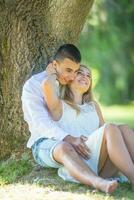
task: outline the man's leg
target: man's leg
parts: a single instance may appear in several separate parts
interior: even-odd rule
[[[115,181],[108,181],[102,178],[97,176],[87,165],[81,158],[78,154],[73,147],[73,146],[68,143],[64,142],[62,142],[55,147],[53,151],[53,156],[56,161],[64,165],[67,169],[72,177],[73,177],[80,182],[90,186],[92,186],[105,192],[111,193],[115,190],[117,186],[117,182]]]

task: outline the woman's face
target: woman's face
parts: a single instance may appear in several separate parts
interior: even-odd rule
[[[75,78],[70,84],[70,89],[73,91],[71,92],[78,90],[83,94],[89,89],[91,82],[91,72],[86,68],[81,66],[77,73],[76,77]]]

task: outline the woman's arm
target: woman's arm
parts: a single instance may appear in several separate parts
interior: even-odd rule
[[[49,76],[43,81],[42,85],[42,89],[45,100],[45,102],[47,105],[49,111],[54,121],[56,121],[60,119],[62,115],[62,103],[59,97],[58,96],[55,85],[56,85],[56,77],[57,79],[56,73],[52,73],[47,75]]]
[[[98,103],[94,101],[95,106],[99,119],[99,126],[100,128],[103,124],[104,126],[105,121],[104,120],[103,115],[101,111],[100,107]]]

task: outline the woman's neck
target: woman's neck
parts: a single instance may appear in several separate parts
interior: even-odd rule
[[[73,91],[74,99],[74,103],[79,104],[81,105],[82,103],[82,97],[83,95],[79,92],[75,91],[74,93]]]

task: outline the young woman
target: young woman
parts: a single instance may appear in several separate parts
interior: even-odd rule
[[[99,107],[97,103],[93,101],[91,92],[92,86],[92,79],[91,72],[88,68],[81,64],[75,79],[70,83],[62,93],[61,97],[58,96],[55,86],[56,80],[56,73],[52,73],[48,78],[42,85],[45,101],[47,104],[47,106],[53,120],[57,122],[58,126],[71,135],[71,139],[76,138],[80,138],[85,141],[85,149],[88,145],[91,151],[90,159],[86,160],[87,154],[82,152],[80,146],[78,147],[72,143],[72,145],[76,151],[78,153],[91,169],[91,176],[95,176],[93,177],[91,185],[103,191],[112,193],[116,189],[117,185],[117,181],[100,180],[105,182],[103,186],[101,184],[96,185],[94,182],[98,176],[98,173],[102,177],[111,177],[115,172],[120,171],[131,181],[132,185],[134,184],[134,143],[134,132],[125,126],[117,126],[112,124],[108,124],[104,123],[104,120]],[[81,182],[81,180],[71,172],[71,168],[65,165],[64,171],[67,167],[67,172],[72,176],[73,176],[72,180],[76,180]],[[59,175],[64,179],[64,172],[61,167],[59,170]],[[109,169],[113,171],[110,175]],[[71,145],[71,140],[69,140],[69,141]]]

